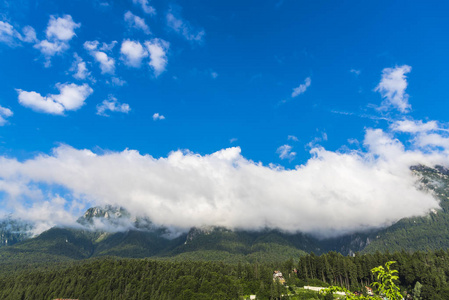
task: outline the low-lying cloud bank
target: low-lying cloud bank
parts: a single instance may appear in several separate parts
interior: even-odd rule
[[[426,214],[433,208],[438,208],[438,201],[427,193],[416,188],[417,179],[409,169],[411,165],[424,164],[431,166],[438,164],[448,166],[448,153],[446,131],[441,131],[436,123],[431,126],[418,121],[402,120],[391,125],[391,133],[378,129],[367,129],[364,141],[364,150],[332,152],[318,146],[311,150],[311,157],[306,164],[289,170],[276,166],[265,166],[242,157],[240,147],[227,148],[209,155],[202,156],[188,151],[174,151],[165,158],[155,158],[149,155],[143,155],[134,150],[96,154],[89,150],[81,150],[65,145],[55,148],[51,155],[41,155],[22,162],[12,158],[0,157],[0,192],[4,193],[3,206],[21,218],[36,221],[41,231],[55,225],[72,225],[85,209],[91,206],[109,204],[123,207],[133,214],[150,218],[157,225],[187,229],[193,226],[207,226],[211,225],[254,230],[269,227],[291,232],[301,231],[325,237],[389,225],[402,218]],[[393,134],[410,135],[407,149]]]

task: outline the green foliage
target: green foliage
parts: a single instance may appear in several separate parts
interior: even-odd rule
[[[324,281],[331,285],[340,287],[350,291],[365,292],[365,286],[371,286],[373,282],[383,280],[385,290],[390,288],[397,293],[388,294],[392,299],[405,297],[407,294],[421,300],[432,299],[449,299],[449,251],[440,250],[433,252],[418,252],[410,253],[406,252],[365,254],[364,255],[356,254],[353,258],[333,252],[319,256],[313,254],[300,258],[297,267],[299,280],[306,283],[315,280]],[[395,268],[399,271],[391,270],[391,263],[381,268],[377,266],[382,265],[390,261],[395,261]],[[403,292],[400,297],[399,287]],[[381,293],[383,288],[379,286],[379,290]],[[324,286],[317,283],[315,286]],[[376,271],[374,274],[371,270]]]
[[[422,300],[421,293],[422,284],[418,281],[417,281],[413,290],[413,300]]]
[[[332,286],[326,289],[321,290],[319,294],[333,294],[337,292],[341,292],[345,293],[347,300],[354,300],[383,299],[384,295],[388,300],[401,300],[402,298],[399,287],[397,287],[394,281],[396,281],[400,278],[394,274],[399,271],[390,269],[391,264],[395,263],[395,261],[390,261],[385,264],[385,269],[383,266],[379,266],[372,269],[371,272],[376,275],[378,281],[371,284],[378,288],[378,294],[373,297],[370,297],[362,295],[356,295],[345,288],[338,286]]]
[[[390,261],[385,264],[385,268],[381,266],[376,267],[371,270],[376,275],[378,282],[373,282],[373,286],[378,288],[379,295],[385,295],[388,299],[393,300],[399,300],[403,298],[400,292],[400,288],[394,283],[399,279],[399,276],[395,275],[399,271],[390,269],[391,264],[396,263],[395,261]]]

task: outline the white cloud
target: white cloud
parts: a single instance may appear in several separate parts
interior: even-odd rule
[[[75,60],[73,63],[71,69],[70,67],[70,71],[74,73],[73,76],[75,78],[81,80],[83,80],[90,76],[90,73],[87,68],[86,64],[80,56],[76,53],[74,55]]]
[[[288,135],[288,140],[291,140],[296,142],[300,140],[295,136],[293,135]]]
[[[382,104],[381,109],[386,110],[391,106],[397,109],[402,113],[406,113],[410,111],[411,106],[408,102],[409,95],[405,91],[408,85],[405,74],[411,72],[411,67],[407,65],[402,66],[393,68],[385,68],[382,72],[382,77],[379,85],[374,89],[381,94],[385,101]]]
[[[102,47],[98,49],[99,43],[98,41],[87,41],[84,43],[84,47],[90,54],[100,65],[101,73],[104,74],[115,74],[115,62],[114,58],[108,56],[104,51],[111,51],[113,47],[114,47],[116,43],[115,41],[108,45],[104,43]]]
[[[159,114],[160,113],[154,113],[152,117],[154,121],[160,120],[164,120],[165,118],[164,116]]]
[[[218,73],[213,71],[211,72],[211,76],[214,80],[215,79],[218,77]]]
[[[292,93],[291,96],[293,98],[298,96],[299,95],[304,93],[311,84],[311,78],[309,77],[307,77],[304,82],[304,83],[299,85],[298,87],[294,88]]]
[[[100,51],[96,51],[93,56],[94,56],[95,60],[100,63],[100,67],[102,75],[103,74],[107,73],[110,74],[114,74],[115,70],[115,60],[107,55],[106,53]]]
[[[98,5],[102,8],[108,8],[112,5],[108,2],[106,1],[104,2],[99,2]]]
[[[34,43],[38,41],[37,36],[36,38],[36,33],[33,27],[29,26],[25,26],[22,31],[23,31],[23,35],[22,40],[29,43]]]
[[[124,40],[122,43],[120,52],[122,53],[125,64],[132,67],[139,68],[141,65],[142,59],[147,56],[148,56],[148,52],[147,51],[138,41]]]
[[[69,45],[67,43],[59,41],[55,41],[51,42],[47,40],[43,40],[38,43],[34,45],[35,48],[41,51],[41,53],[45,55],[47,58],[48,63],[49,61],[51,56],[53,56],[57,54],[59,54],[69,49]]]
[[[33,206],[46,208],[30,212],[31,218],[44,212],[67,211],[56,203],[49,202],[48,207],[44,205],[46,197],[38,197],[45,192],[38,185],[61,186],[69,191],[68,196],[77,201],[77,205],[85,207],[108,204],[122,206],[134,214],[148,217],[156,224],[187,229],[193,226],[211,225],[245,229],[275,228],[291,232],[301,231],[322,236],[331,236],[390,225],[402,218],[424,215],[434,208],[438,208],[438,201],[430,194],[417,186],[417,179],[409,167],[420,163],[431,166],[438,164],[448,166],[448,150],[438,149],[428,151],[410,150],[390,134],[378,129],[367,129],[364,142],[367,151],[332,152],[318,146],[311,150],[312,157],[304,164],[290,170],[254,162],[243,157],[239,147],[224,149],[208,155],[202,155],[186,151],[171,152],[168,157],[154,158],[149,155],[143,155],[133,150],[96,154],[88,150],[78,150],[64,145],[55,149],[51,155],[40,155],[25,161],[0,156],[0,189],[9,196],[5,199],[16,212],[30,201],[31,195],[37,195],[32,200]]]
[[[127,22],[128,26],[132,27],[133,28],[142,30],[145,34],[151,34],[151,32],[147,24],[146,24],[144,19],[139,17],[135,15],[129,11],[127,11],[124,16],[124,20]]]
[[[400,120],[396,121],[390,125],[391,130],[395,132],[403,132],[411,134],[413,138],[410,142],[414,147],[423,151],[432,151],[433,148],[449,149],[449,140],[448,133],[447,124],[442,128],[436,121],[432,121],[424,122],[420,120]]]
[[[0,106],[0,126],[4,126],[8,121],[5,119],[12,116],[13,114],[13,112],[8,108],[7,108]]]
[[[359,76],[361,72],[361,71],[356,69],[352,69],[349,71],[357,76]]]
[[[281,159],[287,159],[291,161],[292,160],[296,157],[296,152],[292,152],[292,146],[286,144],[279,147],[276,152],[279,156]]]
[[[9,117],[13,115],[13,112],[8,108],[7,108],[0,106],[0,115],[4,117]]]
[[[23,35],[16,30],[12,25],[6,22],[0,21],[0,42],[9,45],[7,46],[14,47],[20,45],[21,40],[23,42],[32,43],[37,42],[36,34],[34,28],[30,26],[26,26],[22,28]]]
[[[47,113],[50,114],[63,115],[64,111],[63,105],[57,102],[51,97],[42,97],[39,93],[32,91],[30,92],[17,89],[17,91],[19,94],[18,99],[20,104],[26,107],[33,109],[34,111]]]
[[[19,103],[24,106],[33,109],[34,111],[58,115],[63,115],[65,110],[76,110],[83,106],[86,99],[94,90],[87,84],[80,85],[64,83],[66,84],[57,83],[56,88],[61,92],[58,94],[45,96],[45,97],[38,93],[33,91],[30,92],[17,89]]]
[[[57,54],[59,54],[65,51],[70,47],[68,43],[75,35],[75,29],[79,28],[82,25],[79,23],[75,23],[70,15],[64,15],[61,19],[61,17],[56,18],[53,14],[50,18],[46,31],[46,35],[47,39],[39,42],[35,37],[35,32],[31,31],[31,29],[28,29],[25,34],[27,39],[35,39],[36,43],[33,47],[37,49],[44,55],[46,59],[45,66],[49,67],[51,63],[51,57]]]
[[[111,80],[112,85],[119,86],[124,86],[127,82],[124,80],[120,78],[116,77],[112,77]]]
[[[145,44],[150,54],[150,60],[149,65],[153,70],[156,77],[158,77],[161,73],[165,71],[168,62],[167,57],[167,52],[169,47],[169,43],[161,39],[155,38],[150,41],[146,41]]]
[[[235,138],[232,138],[228,141],[231,143],[233,143],[237,141],[239,139]]]
[[[145,13],[153,15],[157,12],[156,11],[153,7],[149,5],[149,1],[147,0],[133,0],[133,3],[141,6],[142,9]]]
[[[14,40],[16,36],[16,32],[11,24],[10,24],[6,22],[0,21],[0,42],[5,43],[9,45],[13,45]]]
[[[72,39],[75,34],[75,29],[79,28],[82,25],[79,23],[75,23],[70,15],[65,15],[61,18],[62,17],[55,18],[55,16],[51,16],[46,30],[46,35],[48,40],[56,39],[62,41],[68,41]]]
[[[110,95],[108,99],[104,100],[103,101],[102,103],[97,105],[97,114],[99,115],[108,117],[108,111],[111,112],[116,112],[127,113],[131,110],[129,104],[125,103],[121,103],[114,97]]]
[[[202,29],[197,29],[192,26],[188,21],[184,20],[180,17],[175,15],[173,11],[170,11],[166,16],[167,25],[176,32],[180,34],[187,40],[201,43],[203,40],[206,32]]]
[[[76,214],[80,212],[79,209],[75,211],[76,207],[71,203],[59,195],[56,194],[49,197],[41,196],[39,202],[33,202],[30,206],[16,205],[16,213],[19,218],[23,220],[27,220],[33,222],[36,226],[32,229],[32,233],[36,235],[41,233],[55,226],[69,226],[73,227],[77,226],[75,222],[77,219]],[[64,206],[69,206],[69,211],[68,209]],[[41,199],[45,197],[45,200]]]
[[[56,95],[52,95],[55,101],[59,102],[64,106],[65,110],[76,110],[83,106],[86,99],[91,93],[92,95],[93,89],[89,85],[85,84],[81,85],[77,85],[73,83],[71,84],[61,84],[59,83],[55,86],[60,90],[60,94]]]
[[[412,133],[426,132],[430,131],[437,130],[439,129],[438,125],[436,121],[422,122],[421,120],[417,121],[411,120],[398,120],[400,121],[396,121],[390,126],[393,131],[397,131],[401,132]]]
[[[83,44],[84,48],[88,51],[93,51],[97,50],[99,43],[96,39],[95,41],[87,41]]]
[[[112,42],[108,44],[103,42],[101,47],[98,49],[101,51],[107,52],[111,52],[115,46],[118,42],[116,41],[112,41]]]
[[[422,134],[418,135],[415,139],[414,144],[421,148],[425,149],[428,148],[439,147],[445,149],[449,149],[449,138],[436,133],[425,133],[427,134]]]

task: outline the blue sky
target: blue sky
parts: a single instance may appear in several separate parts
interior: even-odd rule
[[[402,1],[233,1],[85,0],[64,1],[0,0],[0,153],[2,157],[22,162],[35,160],[38,155],[54,155],[55,148],[68,146],[79,151],[86,149],[100,155],[131,149],[158,159],[168,157],[172,151],[181,150],[203,158],[215,152],[232,147],[239,147],[241,158],[248,162],[292,170],[311,164],[317,148],[339,156],[357,151],[359,156],[380,156],[368,139],[370,131],[381,130],[393,141],[400,141],[403,151],[417,151],[423,155],[437,151],[439,156],[446,152],[448,97],[447,89],[449,41],[446,36],[449,26],[447,15],[449,4]],[[56,182],[77,193],[90,194]],[[440,157],[431,162],[444,160]]]
[[[50,18],[62,18],[68,14],[79,27],[73,29],[74,35],[68,42],[68,49],[48,58],[52,65],[45,67],[47,58],[31,44],[14,39],[12,47],[5,42],[0,45],[1,83],[0,104],[15,113],[1,129],[2,151],[14,156],[37,151],[47,152],[58,143],[66,143],[78,148],[120,150],[131,148],[157,157],[167,155],[171,150],[185,149],[204,154],[230,146],[240,145],[246,157],[265,163],[275,162],[290,167],[309,158],[307,143],[326,133],[328,140],[321,143],[330,149],[339,149],[349,139],[362,139],[365,126],[387,126],[382,122],[331,113],[337,111],[380,116],[370,105],[379,105],[381,98],[374,90],[379,81],[382,69],[405,64],[412,66],[408,89],[413,105],[413,114],[419,118],[427,117],[444,121],[448,95],[445,88],[448,43],[443,34],[448,27],[445,9],[429,4],[408,4],[402,1],[378,1],[367,4],[349,0],[339,4],[328,1],[282,1],[248,2],[194,1],[187,3],[153,1],[147,5],[154,7],[155,13],[145,14],[140,3],[131,1],[3,1],[1,18],[20,32],[24,26],[33,26],[38,40],[44,40]],[[17,90],[35,91],[43,96],[57,93],[56,83],[88,84],[93,90],[79,109],[58,116],[36,112],[19,104]],[[167,65],[157,78],[148,65],[148,59],[143,59],[140,68],[128,67],[121,58],[120,47],[124,40],[144,42],[156,38],[163,39],[170,44],[166,54]],[[99,65],[83,46],[86,41],[117,42],[107,56],[115,60],[115,73],[102,75]],[[129,113],[111,112],[107,118],[96,114],[96,106],[109,97],[114,97],[121,103],[129,103]],[[168,13],[174,14],[191,35],[202,33],[198,40],[189,40],[168,25]],[[74,52],[84,61],[90,76],[82,81],[73,77]],[[280,160],[275,149],[284,144],[290,144],[298,155],[295,160]],[[145,21],[151,34],[129,25],[124,16],[128,11]],[[312,82],[303,94],[291,99],[292,90],[302,84],[308,76]],[[113,77],[125,81],[123,87],[111,83]],[[155,112],[163,115],[166,120],[152,121]],[[287,140],[289,135],[296,136],[298,141]]]

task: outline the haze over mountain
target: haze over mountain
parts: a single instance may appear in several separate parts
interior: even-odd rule
[[[305,233],[289,233],[267,228],[259,230],[233,230],[223,227],[207,226],[192,228],[184,232],[174,232],[168,228],[156,226],[149,219],[136,217],[124,209],[111,206],[89,208],[77,221],[77,226],[53,228],[33,238],[29,234],[29,228],[23,227],[21,234],[12,240],[11,233],[19,234],[17,227],[9,226],[10,231],[3,230],[0,253],[4,265],[12,265],[32,262],[76,260],[104,256],[111,256],[141,258],[148,257],[173,260],[205,260],[235,262],[276,261],[283,261],[313,252],[318,254],[330,251],[336,251],[346,255],[351,255],[357,252],[365,253],[379,251],[407,251],[449,249],[449,170],[440,166],[433,168],[420,165],[412,167],[410,172],[414,173],[419,183],[419,188],[430,193],[440,200],[440,208],[432,210],[427,216],[404,218],[387,228],[358,232],[334,238],[320,239]],[[9,219],[10,224],[20,224],[19,222]],[[10,238],[10,243],[4,243],[5,236]]]

